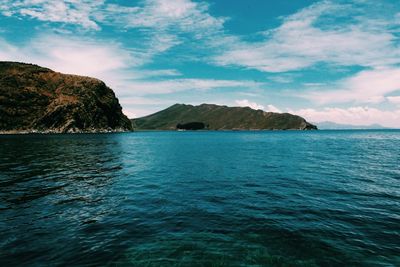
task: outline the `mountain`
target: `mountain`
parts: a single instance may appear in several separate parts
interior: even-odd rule
[[[255,110],[248,107],[231,107],[208,104],[204,104],[197,106],[181,104],[176,104],[168,108],[148,116],[131,120],[135,128],[141,130],[174,130],[178,129],[195,130],[205,129],[206,130],[315,130],[317,127],[307,122],[301,117],[286,113],[277,113],[267,112],[260,110]]]
[[[101,81],[93,78],[59,73],[36,65],[12,62],[0,62],[0,132],[5,133],[36,132],[68,133],[77,132],[95,132],[132,131],[132,125],[129,119],[122,113],[122,109],[113,91]]]
[[[349,129],[347,130],[354,129],[388,129],[378,124],[367,125],[361,126],[357,125],[339,124],[334,122],[326,121],[324,122],[317,123],[318,128],[322,130],[342,130]]]

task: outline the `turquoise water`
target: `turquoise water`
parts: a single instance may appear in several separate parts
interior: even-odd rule
[[[276,266],[400,266],[400,131],[275,131],[271,132],[141,132],[124,134],[0,136],[0,266],[6,266]]]

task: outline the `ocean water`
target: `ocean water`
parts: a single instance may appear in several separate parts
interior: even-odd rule
[[[140,132],[121,134],[40,135],[0,136],[0,266],[400,266],[400,131],[275,131],[271,132]]]

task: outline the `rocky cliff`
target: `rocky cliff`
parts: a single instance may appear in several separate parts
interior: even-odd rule
[[[213,130],[316,130],[317,127],[309,123],[302,117],[286,113],[277,113],[267,112],[260,110],[256,110],[246,107],[231,107],[208,104],[204,104],[196,106],[181,104],[176,104],[164,110],[148,116],[132,120],[135,128],[141,130],[168,130],[183,129],[186,124],[191,130],[190,126],[196,124],[197,129],[201,129],[197,125],[204,125],[204,129]]]
[[[10,62],[0,62],[0,132],[8,133],[42,132],[49,133],[101,132],[132,131],[132,125],[128,118],[122,113],[122,109],[113,91],[101,81],[93,78],[63,74],[35,65]]]

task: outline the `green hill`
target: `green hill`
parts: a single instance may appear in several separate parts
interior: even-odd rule
[[[286,113],[277,113],[267,112],[260,110],[255,110],[248,107],[231,107],[208,104],[204,104],[197,106],[181,104],[176,104],[168,108],[148,116],[132,120],[135,129],[142,130],[164,130],[189,129],[201,129],[204,124],[204,129],[211,130],[316,130],[317,127],[309,123],[302,117]]]

